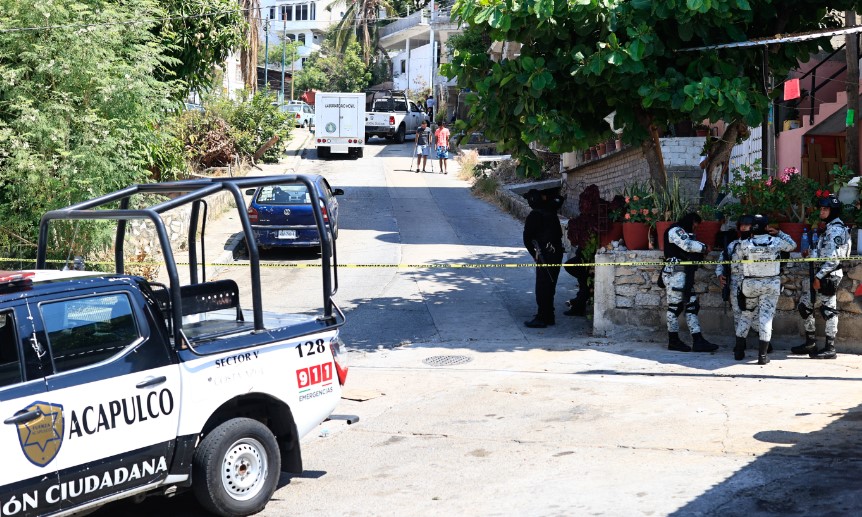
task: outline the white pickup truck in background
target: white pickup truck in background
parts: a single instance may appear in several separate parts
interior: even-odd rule
[[[409,100],[403,91],[384,90],[367,92],[366,105],[365,135],[366,140],[374,136],[393,140],[397,143],[403,143],[408,134],[413,135],[423,120],[430,123],[430,116],[416,103]]]

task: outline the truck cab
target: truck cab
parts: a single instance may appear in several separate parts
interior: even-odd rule
[[[321,237],[322,303],[319,315],[279,314],[264,311],[260,291],[259,258],[240,189],[298,181],[310,185],[309,177],[296,176],[187,181],[135,186],[44,215],[34,269],[0,272],[0,417],[5,469],[0,470],[0,511],[2,515],[64,515],[87,511],[117,499],[192,490],[204,508],[215,515],[247,515],[261,511],[272,496],[281,472],[302,472],[300,439],[333,412],[347,377],[346,351],[338,332],[346,319],[331,298],[337,287],[335,243],[329,239],[319,207],[315,215]],[[235,279],[206,280],[202,228],[207,196],[227,191],[235,198],[249,253],[250,300],[242,300]],[[115,272],[53,270],[49,267],[47,249],[49,226],[54,220],[112,220],[115,224]],[[155,226],[169,280],[164,284],[124,273],[124,240],[129,220],[146,219]],[[182,284],[161,215],[172,209],[190,204],[188,281]],[[142,208],[141,195],[155,195],[160,201]]]
[[[416,103],[408,99],[405,92],[393,90],[381,90],[367,92],[365,131],[366,139],[375,136],[399,143],[403,143],[407,135],[413,135],[420,126],[423,120],[430,123],[430,119],[427,113]]]

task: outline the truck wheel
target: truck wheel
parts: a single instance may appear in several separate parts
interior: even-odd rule
[[[281,460],[278,444],[272,432],[260,422],[247,418],[234,418],[218,426],[205,437],[195,451],[193,462],[193,490],[198,501],[209,512],[222,516],[246,516],[262,511],[276,489],[281,467]]]
[[[403,125],[399,126],[398,130],[395,136],[395,142],[399,144],[403,143],[405,140],[405,126],[402,124]]]

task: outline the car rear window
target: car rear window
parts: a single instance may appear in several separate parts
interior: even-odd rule
[[[299,184],[297,185],[290,185],[270,186],[262,187],[257,198],[257,202],[263,204],[311,204],[311,197],[305,185]]]

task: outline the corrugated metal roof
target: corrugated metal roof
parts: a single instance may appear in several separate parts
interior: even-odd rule
[[[676,50],[676,52],[684,52],[733,48],[738,48],[758,46],[763,46],[773,44],[803,41],[828,37],[838,36],[862,32],[862,26],[856,26],[841,29],[837,29],[796,34],[792,35],[783,35],[779,34],[771,38],[766,38],[753,40],[690,48]]]

